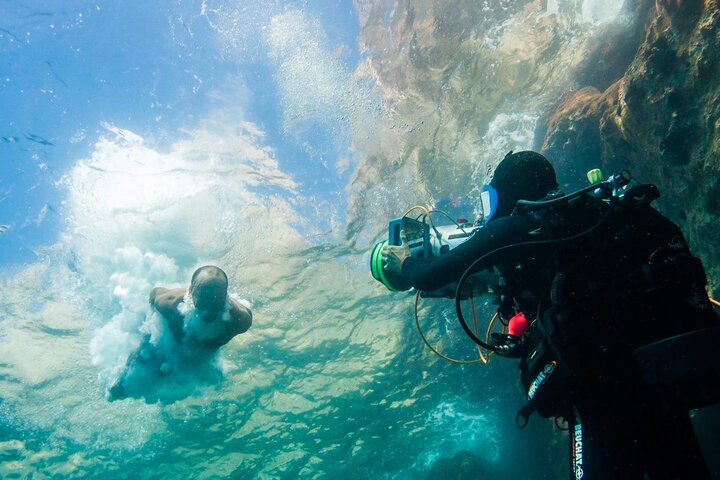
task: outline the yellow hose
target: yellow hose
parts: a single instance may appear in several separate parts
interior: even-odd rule
[[[499,315],[496,311],[488,323],[488,327],[486,332],[485,341],[486,344],[490,344],[490,336],[492,328]],[[490,351],[486,351],[486,355],[489,361],[490,356],[495,352]]]
[[[711,297],[709,297],[710,302],[716,307],[720,308],[720,302],[719,302]]]
[[[478,324],[477,316],[474,301],[474,297],[470,297],[470,301],[472,314],[472,318],[474,326],[474,332],[477,337],[479,331]],[[479,356],[479,357],[485,365],[488,363],[488,358],[483,354],[482,349],[480,345],[476,344]]]
[[[492,353],[488,350],[484,355],[480,344],[477,347],[479,358],[474,360],[459,360],[445,355],[433,347],[427,339],[422,330],[419,323],[418,308],[420,296],[420,292],[418,291],[415,299],[414,316],[416,327],[421,338],[428,348],[434,353],[443,359],[452,363],[465,365],[481,363],[487,364]],[[404,217],[416,210],[421,210],[425,215],[431,227],[435,229],[432,219],[431,211],[426,207],[420,205],[416,205],[408,209],[403,215]],[[476,311],[473,297],[470,298],[471,303],[473,323],[476,337],[479,331]],[[490,332],[494,322],[497,317],[497,312],[491,320],[486,333],[486,343],[488,343]]]
[[[417,205],[408,209],[403,215],[403,217],[407,216],[407,215],[415,210],[421,210],[428,215],[430,213],[428,208],[424,206],[418,205]]]
[[[440,352],[432,346],[425,336],[421,328],[419,323],[418,308],[420,296],[420,291],[418,291],[415,298],[414,317],[416,327],[421,338],[431,351],[441,358],[449,362],[457,364],[466,365],[481,363],[487,363],[487,360],[481,353],[480,358],[473,360],[460,360],[449,357]],[[476,330],[476,336],[477,334],[477,328]]]
[[[429,208],[420,205],[416,205],[408,209],[403,215],[403,217],[407,216],[407,215],[415,210],[420,210],[425,214],[429,224],[430,224],[431,228],[435,229],[435,228]]]

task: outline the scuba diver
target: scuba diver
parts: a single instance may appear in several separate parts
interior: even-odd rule
[[[719,361],[712,359],[713,345],[708,339],[720,337],[720,322],[705,289],[707,282],[702,264],[691,253],[680,229],[649,205],[658,195],[654,185],[633,185],[625,178],[623,195],[603,195],[602,187],[566,195],[558,191],[555,171],[548,160],[536,152],[509,153],[496,167],[491,182],[482,189],[484,224],[468,240],[443,255],[426,257],[411,254],[404,232],[400,232],[400,244],[382,246],[383,270],[418,290],[430,292],[457,281],[459,293],[465,276],[492,266],[502,275],[498,313],[508,329],[506,334],[495,334],[491,348],[499,355],[520,359],[521,380],[528,392],[528,405],[518,412],[518,426],[523,427],[532,412],[567,421],[571,445],[570,474],[575,479],[711,478],[691,424],[689,410],[718,401],[717,390],[690,395],[692,375],[701,376],[705,363],[716,369]],[[688,347],[687,336],[709,348]]]

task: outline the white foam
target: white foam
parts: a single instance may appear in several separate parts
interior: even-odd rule
[[[501,453],[498,423],[493,413],[484,413],[478,410],[477,406],[470,403],[459,397],[448,399],[441,402],[427,414],[427,423],[430,428],[441,435],[443,439],[443,445],[435,445],[424,452],[419,459],[423,467],[430,467],[441,455],[446,456],[454,454],[462,450],[469,450],[482,456],[487,461],[496,462],[500,459]]]
[[[548,0],[546,10],[547,14],[554,15],[558,14],[560,12],[560,8],[558,2],[558,0]]]
[[[142,252],[138,247],[133,246],[115,250],[112,260],[114,271],[110,276],[113,297],[120,310],[106,324],[99,328],[90,343],[90,351],[93,365],[100,367],[99,378],[103,388],[109,387],[123,368],[128,357],[138,346],[142,337],[144,326],[155,320],[156,315],[152,314],[147,300],[154,284],[178,277],[178,267],[168,256]]]
[[[269,57],[278,71],[276,77],[283,114],[283,125],[286,132],[309,146],[315,143],[308,139],[325,140],[318,138],[318,133],[335,141],[337,147],[349,139],[352,115],[364,100],[360,85],[355,82],[351,72],[343,63],[337,51],[331,50],[320,22],[299,10],[291,10],[272,18],[265,32],[264,38],[267,45]]]
[[[585,0],[581,2],[570,2],[566,0],[548,0],[545,12],[549,15],[557,15],[573,23],[601,24],[613,22],[618,18],[624,6],[625,0]]]
[[[614,21],[619,15],[626,0],[586,0],[582,2],[581,13],[581,17],[583,21],[590,23],[608,23]]]
[[[336,150],[350,144],[351,136],[358,137],[375,123],[369,120],[379,109],[379,103],[374,97],[373,86],[356,79],[351,68],[345,65],[343,57],[346,46],[332,46],[325,34],[322,24],[315,18],[300,10],[289,10],[281,14],[273,16],[264,32],[264,39],[270,61],[277,71],[276,78],[282,110],[283,127],[286,134],[291,136],[311,154],[322,154],[329,148]]]
[[[478,145],[478,152],[482,152],[483,158],[500,161],[509,151],[520,151],[532,149],[534,141],[536,127],[539,115],[534,112],[515,112],[513,113],[499,113],[490,123],[487,131]],[[482,185],[487,179],[488,171],[475,171],[473,175],[476,180],[475,185]]]

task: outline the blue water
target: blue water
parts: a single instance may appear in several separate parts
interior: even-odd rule
[[[385,222],[411,205],[470,190],[509,148],[532,148],[539,113],[559,91],[573,87],[562,71],[574,67],[575,51],[617,17],[620,2],[583,2],[571,16],[540,8],[526,16],[522,1],[478,2],[473,25],[461,24],[463,16],[417,7],[415,19],[436,17],[437,22],[415,24],[422,42],[437,24],[452,51],[461,43],[482,65],[488,95],[506,99],[480,114],[489,134],[468,142],[455,133],[473,131],[473,121],[442,116],[457,97],[453,87],[478,82],[469,68],[433,87],[435,71],[416,61],[405,28],[410,20],[404,1],[173,1],[75,2],[0,1],[0,221],[0,263],[5,273],[0,284],[0,478],[424,478],[470,452],[479,478],[559,478],[566,470],[566,435],[537,417],[524,432],[516,429],[513,417],[524,400],[514,363],[494,360],[487,366],[456,366],[431,355],[413,329],[412,296],[389,293],[370,278],[367,266],[370,247],[384,235]],[[196,266],[217,263],[227,272],[232,294],[253,302],[254,326],[221,349],[217,359],[221,379],[193,376],[195,365],[182,366],[182,389],[164,403],[146,403],[142,398],[108,402],[104,392],[153,321],[146,299],[154,286],[186,287]],[[472,358],[476,353],[458,327],[449,302],[426,301],[421,320],[432,342],[455,357]],[[515,27],[538,19],[553,23],[561,51],[548,65],[516,45],[519,31],[527,43],[546,41]],[[517,90],[501,81],[530,67],[542,73],[534,89]],[[481,319],[492,314],[492,305],[483,305]]]
[[[3,263],[24,263],[36,258],[35,248],[56,241],[63,194],[56,182],[77,159],[90,154],[104,123],[118,125],[142,135],[150,135],[159,146],[171,144],[179,129],[192,127],[219,103],[243,110],[243,116],[262,126],[268,144],[278,151],[278,158],[301,179],[306,190],[316,190],[323,194],[336,187],[319,160],[306,162],[308,155],[301,142],[283,133],[281,107],[278,98],[275,66],[269,61],[259,38],[264,22],[280,12],[303,8],[307,15],[326,20],[327,28],[318,34],[324,36],[328,47],[341,44],[345,49],[337,64],[351,73],[359,59],[357,48],[358,21],[352,2],[325,2],[304,6],[303,2],[249,3],[244,7],[203,2],[162,3],[132,2],[101,4],[97,2],[76,2],[70,7],[64,2],[3,2],[0,6],[3,22],[0,32],[0,46],[5,60],[0,85],[0,100],[2,104],[0,142],[0,198],[4,207],[3,223],[13,227],[2,237]],[[225,40],[212,25],[233,14],[242,20],[246,10],[251,20],[247,40],[232,51],[224,47]],[[336,145],[317,145],[317,151],[334,158],[350,139],[339,139]],[[318,143],[310,134],[303,142]],[[48,214],[40,215],[46,205]]]

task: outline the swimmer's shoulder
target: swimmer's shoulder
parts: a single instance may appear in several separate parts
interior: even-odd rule
[[[186,290],[181,288],[168,289],[163,287],[157,287],[152,290],[149,299],[150,305],[160,312],[162,315],[170,311],[176,311],[179,304],[183,301]]]
[[[244,333],[252,326],[252,311],[246,306],[236,300],[231,298],[230,301],[230,306],[229,313],[233,323],[233,329],[236,330],[235,334]]]

